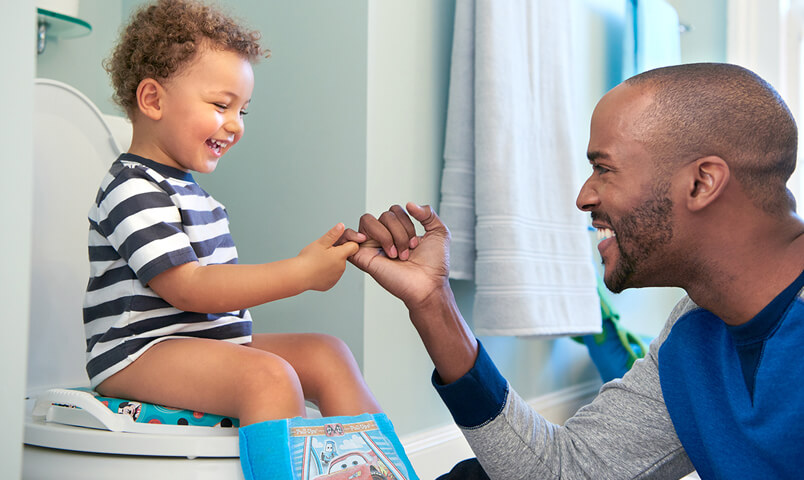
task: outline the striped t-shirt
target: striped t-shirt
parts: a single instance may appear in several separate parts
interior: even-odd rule
[[[214,314],[187,312],[175,308],[157,295],[147,284],[151,279],[173,267],[196,260],[201,265],[237,263],[237,253],[228,226],[228,217],[223,206],[207,194],[193,179],[192,174],[131,154],[123,154],[113,164],[103,180],[89,215],[89,246],[90,276],[84,301],[83,315],[87,345],[87,370],[93,388],[130,364],[152,345],[170,338],[195,337],[218,339],[239,343],[251,342],[251,318],[247,310]]]

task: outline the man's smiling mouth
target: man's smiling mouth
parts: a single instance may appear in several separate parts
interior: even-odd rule
[[[597,228],[597,239],[598,241],[602,241],[612,237],[616,237],[616,234],[612,229],[608,228]]]

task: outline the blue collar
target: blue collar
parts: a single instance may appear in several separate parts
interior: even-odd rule
[[[742,345],[764,341],[771,336],[778,326],[784,312],[798,295],[802,288],[804,288],[804,270],[798,277],[798,278],[780,293],[753,318],[747,323],[735,326],[727,326],[728,330],[732,336],[737,345]]]
[[[172,178],[184,181],[196,183],[191,173],[169,166],[157,162],[140,156],[135,154],[127,153],[122,153],[118,159],[120,160],[131,161],[143,164],[145,166],[156,171],[163,176]]]

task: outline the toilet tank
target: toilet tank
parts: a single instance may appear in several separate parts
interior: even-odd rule
[[[87,97],[68,85],[53,80],[36,79],[34,91],[34,192],[31,297],[27,392],[30,396],[50,387],[73,386],[89,386],[89,380],[84,369],[86,345],[83,328],[82,309],[83,295],[88,280],[89,266],[87,248],[88,224],[87,215],[101,180],[109,166],[121,152],[121,146],[115,138],[113,128],[120,128],[120,122],[113,126]]]

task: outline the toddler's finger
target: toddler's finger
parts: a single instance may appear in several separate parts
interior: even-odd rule
[[[342,223],[338,223],[333,227],[319,239],[321,243],[327,246],[331,246],[335,244],[340,238],[343,234],[346,226]]]
[[[333,247],[340,255],[343,259],[350,257],[356,253],[357,253],[360,247],[359,243],[353,242],[348,242],[341,245]]]
[[[351,242],[362,243],[367,240],[367,236],[348,227],[334,245],[340,245],[347,242]]]

